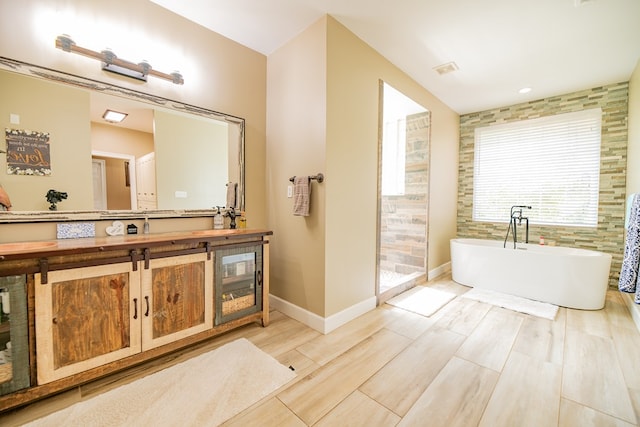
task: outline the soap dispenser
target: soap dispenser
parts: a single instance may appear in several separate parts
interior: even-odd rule
[[[214,230],[219,230],[224,228],[224,220],[223,216],[221,212],[221,208],[217,205],[217,212],[214,216]]]

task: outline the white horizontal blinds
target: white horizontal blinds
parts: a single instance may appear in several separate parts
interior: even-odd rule
[[[475,139],[473,221],[508,222],[511,205],[531,205],[533,210],[525,212],[533,224],[580,226],[597,226],[600,156],[601,124],[602,113],[600,108],[475,129]]]

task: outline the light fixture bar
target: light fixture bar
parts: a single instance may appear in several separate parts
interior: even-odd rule
[[[146,76],[149,75],[170,81],[180,85],[184,84],[184,80],[181,74],[176,71],[169,74],[154,70],[148,62],[144,61],[138,64],[118,58],[111,50],[105,50],[99,52],[78,46],[75,43],[68,35],[61,35],[56,38],[56,47],[66,52],[71,52],[101,61],[103,65],[104,70],[146,81]]]

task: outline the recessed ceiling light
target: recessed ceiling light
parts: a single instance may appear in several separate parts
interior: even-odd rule
[[[532,91],[532,88],[528,87],[523,87],[525,88],[521,88],[518,92],[521,94],[525,94],[528,93]]]
[[[438,74],[442,75],[453,72],[459,69],[456,63],[454,62],[451,62],[437,66],[433,68]]]
[[[102,118],[111,123],[119,123],[123,121],[127,116],[128,114],[107,109],[103,115]]]

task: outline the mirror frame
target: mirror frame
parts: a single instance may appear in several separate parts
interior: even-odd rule
[[[245,119],[231,115],[131,89],[105,82],[91,79],[68,73],[0,56],[0,70],[13,72],[57,83],[137,101],[143,102],[152,106],[161,107],[183,113],[187,113],[238,125],[240,130],[239,157],[239,172],[238,193],[239,197],[238,210],[245,211]],[[7,211],[0,212],[0,223],[19,222],[90,220],[151,217],[160,218],[213,216],[213,209],[187,209],[185,210],[151,210],[57,211],[52,212],[42,211]]]

